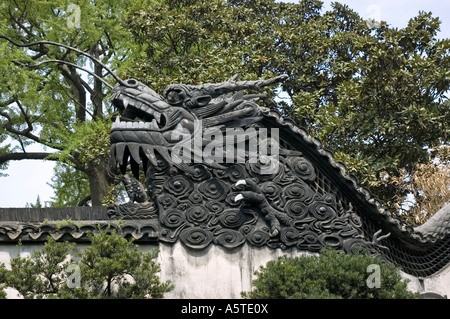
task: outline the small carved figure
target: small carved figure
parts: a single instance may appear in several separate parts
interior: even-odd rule
[[[135,178],[134,177],[127,174],[122,175],[122,182],[124,185],[127,193],[129,197],[131,203],[136,202],[142,204],[146,204],[149,202],[145,187]]]
[[[271,237],[277,236],[280,231],[280,221],[288,227],[292,218],[285,214],[276,210],[268,203],[266,198],[258,186],[256,182],[251,179],[244,180],[239,180],[234,186],[244,185],[244,190],[237,195],[234,200],[236,201],[244,201],[258,206],[259,210],[269,224],[271,232],[270,233]]]

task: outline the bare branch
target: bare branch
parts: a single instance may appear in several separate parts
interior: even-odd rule
[[[32,131],[33,129],[33,124],[30,120],[29,116],[23,107],[21,102],[17,99],[15,101],[24,117],[25,120],[27,124],[27,128],[21,132],[25,133],[23,134],[26,134]]]
[[[6,36],[2,35],[0,35],[0,39],[1,38],[5,39],[14,45],[20,47],[29,47],[38,45],[43,44],[53,45],[65,48],[87,57],[93,61],[95,63],[99,65],[103,68],[120,84],[126,86],[128,86],[126,82],[121,79],[107,66],[97,59],[85,52],[76,48],[74,48],[70,46],[55,42],[51,41],[38,41],[30,43],[18,43],[10,38]]]
[[[21,62],[15,61],[11,61],[15,64],[22,67],[25,67],[32,70],[39,68],[42,65],[48,63],[56,63],[65,64],[79,69],[93,76],[98,80],[102,82],[112,90],[113,86],[107,82],[98,75],[88,70],[73,63],[68,62],[63,60],[53,59],[50,60],[45,60],[40,62],[33,65],[28,65]]]
[[[28,29],[19,21],[23,16],[25,12],[23,10],[21,17],[18,18],[20,19],[16,19],[13,14],[11,10],[9,8],[9,12],[10,20],[13,24],[15,24],[27,34],[30,36],[34,36],[33,35],[32,31]]]
[[[73,68],[72,69],[64,64],[58,64],[58,68],[60,69],[61,73],[70,86],[73,95],[73,99],[79,107],[76,110],[76,117],[79,121],[84,122],[86,115],[85,109],[86,111],[86,94],[85,90],[83,86],[80,82],[81,79],[79,75],[75,72]]]
[[[55,157],[50,157],[55,153],[47,152],[15,152],[11,153],[0,154],[0,165],[11,160],[44,160],[59,161],[59,159]],[[70,162],[75,165],[75,168],[83,172],[86,172],[86,169],[84,165],[74,157],[69,157]]]
[[[8,161],[13,160],[42,160],[47,159],[48,156],[52,155],[52,153],[46,152],[34,152],[28,153],[24,152],[21,152],[17,153],[12,153],[0,154],[0,164],[2,164]]]
[[[109,34],[107,30],[105,29],[104,28],[104,32],[106,36],[109,47],[113,49],[114,52],[115,48],[113,44]]]
[[[87,202],[93,198],[91,197],[93,196],[89,195],[80,200],[77,204],[77,206],[87,206]]]
[[[0,116],[6,117],[7,123],[2,124],[1,127],[10,133],[13,134],[31,139],[33,141],[55,149],[62,149],[62,147],[59,147],[53,143],[46,141],[43,140],[39,137],[33,134],[28,128],[24,130],[19,130],[13,127],[14,123],[11,117],[8,113],[2,112],[0,112]]]
[[[64,87],[62,91],[66,96],[67,96],[72,99],[76,104],[77,105],[81,108],[93,118],[94,118],[94,115],[83,105],[81,105],[79,101],[76,100],[78,99],[73,99],[73,96],[70,96],[70,95]],[[85,87],[85,85],[89,85],[86,83],[81,78],[80,80],[81,84]],[[56,123],[52,123],[53,126],[57,128],[60,126],[60,125]]]
[[[15,98],[10,98],[10,99],[2,103],[0,103],[0,108],[6,107],[15,102]]]

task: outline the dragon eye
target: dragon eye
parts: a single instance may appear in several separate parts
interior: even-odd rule
[[[176,104],[182,101],[183,98],[182,97],[180,93],[181,92],[175,91],[170,91],[167,96],[167,99],[170,104]]]

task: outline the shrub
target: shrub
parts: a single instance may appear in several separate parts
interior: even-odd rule
[[[372,298],[379,299],[391,299],[395,298],[402,299],[417,298],[418,295],[407,290],[407,280],[402,279],[398,269],[390,263],[384,263],[372,256],[364,254],[347,254],[326,248],[320,255],[306,255],[294,258],[283,256],[276,260],[270,261],[255,272],[256,279],[252,281],[252,291],[240,293],[244,298],[263,299],[368,299]],[[378,274],[368,272],[370,265],[379,265],[379,288],[369,287],[368,280],[369,276]]]
[[[137,299],[146,298],[162,298],[164,293],[173,290],[173,285],[169,282],[161,282],[157,274],[160,270],[160,266],[155,260],[158,254],[157,248],[148,253],[140,252],[137,245],[108,229],[97,234],[90,234],[91,245],[84,249],[75,251],[75,243],[57,242],[50,236],[42,250],[33,252],[29,257],[18,256],[11,259],[11,270],[6,269],[5,265],[0,265],[0,298],[5,295],[1,288],[9,287],[14,288],[26,299],[54,298],[81,298],[85,299],[98,298],[133,298]]]

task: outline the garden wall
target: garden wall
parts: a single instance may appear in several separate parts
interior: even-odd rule
[[[284,254],[291,256],[300,256],[301,252],[297,250],[285,250],[253,247],[246,245],[231,251],[212,245],[201,251],[193,250],[178,243],[171,245],[159,243],[160,252],[158,260],[161,266],[161,271],[160,275],[162,280],[171,280],[175,287],[173,291],[164,295],[167,298],[217,299],[227,298],[231,299],[240,298],[240,292],[250,290],[254,272],[262,265]],[[424,297],[450,296],[450,265],[448,267],[431,277],[425,278],[417,278],[406,274],[402,276],[411,280],[409,286],[410,290],[424,293]],[[0,248],[0,261],[8,265],[10,258],[17,256],[18,250],[17,245],[10,243],[1,243]],[[21,248],[21,254],[30,254],[32,251],[42,249],[42,244],[25,244]],[[149,251],[157,246],[153,244],[139,244],[140,248],[144,251]],[[8,290],[8,298],[18,298],[17,294],[12,290]],[[78,248],[83,248],[87,244],[78,244]]]

